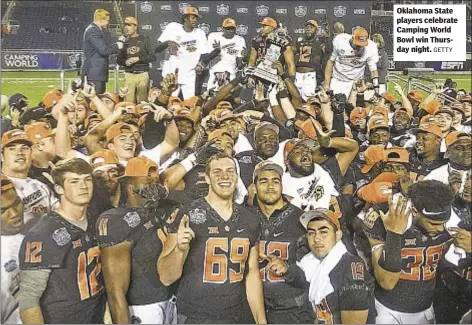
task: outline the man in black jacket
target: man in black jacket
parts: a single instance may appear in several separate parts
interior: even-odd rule
[[[125,72],[125,84],[129,91],[126,97],[126,102],[147,101],[149,80],[149,63],[157,60],[153,50],[151,50],[151,45],[148,37],[138,34],[138,23],[136,17],[127,17],[125,20],[125,30],[127,39],[122,50],[118,52],[117,62],[120,66],[124,66]]]
[[[119,41],[115,43],[110,43],[110,32],[105,28],[109,25],[110,16],[109,12],[103,9],[97,9],[94,14],[94,21],[86,29],[84,33],[84,61],[81,76],[83,80],[86,76],[88,83],[94,84],[97,95],[105,92],[106,86],[106,82],[108,81],[109,55],[118,53],[118,49],[123,49],[123,42]]]

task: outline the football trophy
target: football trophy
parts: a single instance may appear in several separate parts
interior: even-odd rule
[[[288,37],[289,39],[287,28],[280,23],[280,26],[269,34],[266,41],[266,54],[258,59],[255,67],[248,67],[244,69],[243,76],[251,76],[261,81],[265,84],[277,84],[279,79],[275,65],[275,64],[279,59],[282,54],[282,50],[289,42]]]

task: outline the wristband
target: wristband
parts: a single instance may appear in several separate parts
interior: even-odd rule
[[[385,270],[393,273],[397,273],[401,271],[402,267],[401,251],[402,247],[402,235],[391,232],[387,230],[386,239],[384,246],[384,251],[379,260],[379,265]]]
[[[282,89],[284,90],[279,91],[278,96],[279,94],[279,98],[284,98],[288,97],[288,91],[286,89]]]
[[[184,168],[187,174],[190,170],[194,169],[193,168],[196,164],[196,156],[195,154],[192,154],[180,162],[180,163]]]
[[[280,75],[280,76],[282,80],[285,80],[287,78],[287,74],[285,72]]]

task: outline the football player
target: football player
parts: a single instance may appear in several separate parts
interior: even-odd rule
[[[1,214],[1,264],[3,267],[1,271],[1,324],[13,324],[21,322],[19,313],[17,296],[19,289],[19,271],[19,251],[21,243],[24,237],[22,233],[24,227],[23,212],[23,203],[17,194],[11,181],[2,174],[1,183],[1,197],[2,201]]]
[[[207,161],[205,178],[210,188],[207,196],[196,200],[179,211],[175,220],[169,228],[169,235],[158,263],[158,270],[162,283],[169,285],[180,279],[177,299],[178,323],[266,323],[262,283],[259,274],[259,249],[260,224],[255,211],[233,202],[233,198],[238,177],[236,162],[228,155],[221,153],[213,156]]]
[[[221,47],[220,54],[217,62],[211,66],[207,89],[217,91],[219,88],[235,78],[237,69],[243,58],[243,52],[246,48],[246,44],[244,38],[236,34],[236,21],[231,18],[227,18],[222,22],[223,31],[210,33],[208,36],[208,53],[212,52],[215,46]]]
[[[169,289],[160,282],[157,270],[157,260],[162,250],[163,242],[166,238],[163,228],[164,223],[158,214],[159,197],[167,192],[158,183],[158,166],[148,158],[142,157],[131,158],[126,167],[122,180],[127,196],[127,204],[107,211],[101,214],[96,223],[96,231],[103,261],[102,266],[111,314],[114,323],[123,324],[135,323],[156,324],[172,324],[172,312],[174,304],[169,300]]]
[[[59,323],[102,323],[105,311],[106,298],[101,268],[100,251],[94,235],[93,224],[88,222],[87,209],[93,194],[93,183],[92,168],[83,159],[75,158],[59,162],[52,171],[52,176],[56,191],[60,196],[60,205],[56,210],[42,217],[36,226],[27,233],[22,243],[20,251],[20,287],[19,302],[21,321],[26,324]]]
[[[366,65],[368,65],[371,72],[372,82],[375,91],[379,93],[379,81],[377,69],[378,55],[377,45],[372,41],[368,39],[368,33],[363,27],[357,27],[354,31],[352,36],[348,34],[344,33],[337,35],[333,40],[333,51],[330,58],[327,62],[325,72],[325,78],[323,87],[325,90],[330,89],[336,94],[343,93],[349,98],[350,92],[355,81],[363,78]]]
[[[317,84],[317,74],[321,74],[322,66],[321,66],[323,55],[322,48],[323,42],[316,39],[316,35],[318,27],[318,24],[316,20],[309,20],[305,22],[305,34],[297,39],[294,50],[297,55],[296,64],[296,76],[295,83],[302,97],[305,101],[314,95]]]

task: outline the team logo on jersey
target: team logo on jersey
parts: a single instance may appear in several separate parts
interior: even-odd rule
[[[77,248],[82,246],[82,244],[81,239],[77,239],[79,240],[72,241],[73,248]]]
[[[252,163],[252,157],[250,156],[244,156],[240,158],[239,161],[239,162],[248,164]]]
[[[321,9],[321,8],[319,9],[315,9],[314,12],[316,14],[326,14],[326,9]]]
[[[169,3],[169,5],[161,5],[160,7],[161,11],[172,11],[172,7]]]
[[[242,25],[237,25],[236,30],[237,35],[242,36],[243,36],[247,35],[248,31],[248,26],[241,24]]]
[[[180,13],[182,13],[183,14],[185,9],[191,5],[187,3],[179,3],[179,9]]]
[[[152,30],[153,28],[153,26],[151,25],[141,25],[141,29],[144,30]]]
[[[206,216],[206,210],[196,208],[192,210],[189,213],[190,222],[191,222],[198,225],[201,224],[205,223],[207,219]]]
[[[353,13],[356,15],[365,15],[366,13],[365,9],[364,9],[358,8],[360,9],[354,9]]]
[[[152,12],[153,8],[153,6],[152,2],[146,1],[145,1],[141,3],[140,8],[143,13],[148,13]]]
[[[14,261],[13,259],[9,261],[4,264],[5,271],[7,272],[11,272],[18,268],[18,266],[15,260]]]
[[[186,49],[187,51],[192,53],[196,51],[197,49],[195,46],[191,45],[192,46],[187,46]]]
[[[269,12],[269,7],[264,5],[261,5],[256,7],[256,14],[259,16],[267,16]]]
[[[55,242],[60,246],[64,246],[65,245],[71,241],[71,236],[65,227],[63,227],[58,229],[57,229],[53,232],[52,237]]]
[[[320,185],[316,187],[314,191],[316,201],[320,200],[324,194],[324,187]]]
[[[411,238],[413,239],[405,239],[405,246],[416,246],[416,238]]]
[[[162,22],[164,23],[160,23],[160,27],[161,31],[164,31],[167,26],[169,23],[167,22]]]
[[[133,55],[139,52],[140,51],[139,47],[133,46],[132,47],[128,47],[127,52],[128,54]]]
[[[202,29],[206,34],[207,36],[210,32],[210,30],[211,26],[209,24],[205,23],[202,23],[198,25],[198,28]]]
[[[241,7],[239,8],[237,8],[236,11],[237,13],[246,14],[247,14],[249,10],[247,9],[249,8]]]
[[[136,212],[137,211],[127,212],[123,219],[125,220],[129,227],[134,228],[138,226],[141,220],[139,214]]]
[[[287,14],[288,11],[287,8],[277,8],[276,11],[277,14]]]
[[[229,14],[229,5],[223,4],[219,4],[221,5],[217,5],[217,14],[221,16],[225,16]]]
[[[307,7],[305,6],[296,6],[294,9],[295,16],[298,17],[302,17],[306,16],[307,12]]]
[[[380,216],[378,212],[371,208],[366,214],[364,219],[364,223],[368,228],[372,229],[375,223],[375,222]]]
[[[346,14],[346,7],[342,6],[338,6],[334,7],[334,13],[333,11],[334,16],[339,18],[345,16]]]
[[[207,6],[202,6],[198,8],[199,12],[210,12],[210,8]]]

